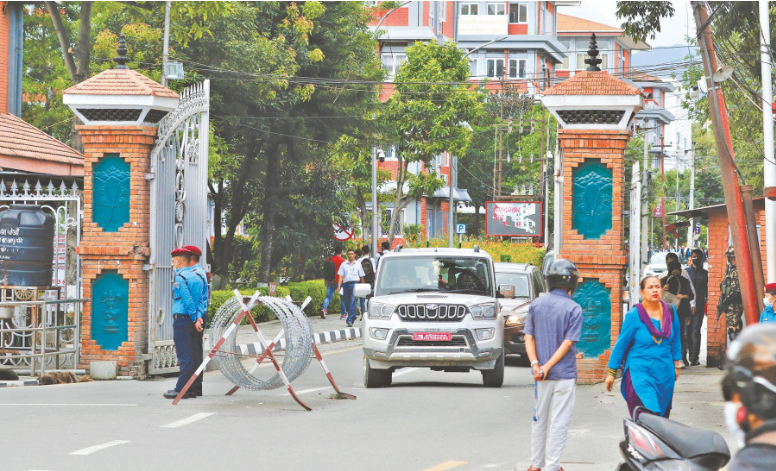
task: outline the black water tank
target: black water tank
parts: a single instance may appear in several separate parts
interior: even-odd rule
[[[53,217],[41,210],[41,206],[31,205],[11,205],[9,209],[0,214],[0,284],[16,286],[50,286],[52,282],[53,268],[53,243],[55,231],[55,221]]]

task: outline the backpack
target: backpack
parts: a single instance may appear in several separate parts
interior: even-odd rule
[[[335,279],[336,274],[335,271],[335,264],[331,258],[327,258],[324,263],[323,268],[324,279],[327,281]]]
[[[369,257],[365,257],[361,262],[362,268],[364,272],[364,283],[370,283],[374,282],[375,278],[374,268],[371,261]]]

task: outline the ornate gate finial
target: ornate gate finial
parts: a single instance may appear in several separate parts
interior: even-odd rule
[[[132,60],[126,56],[127,52],[125,37],[125,33],[121,33],[119,37],[119,46],[117,50],[118,57],[114,58],[114,62],[116,63],[115,69],[130,69],[125,64]]]
[[[602,60],[598,58],[599,52],[597,48],[596,37],[595,33],[592,33],[590,40],[588,54],[590,58],[584,60],[585,64],[589,64],[585,71],[601,71],[601,69],[597,66],[602,63]]]

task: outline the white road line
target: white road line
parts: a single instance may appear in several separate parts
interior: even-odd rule
[[[408,374],[416,371],[420,368],[403,368],[402,370],[393,373],[392,376],[394,378]]]
[[[124,444],[131,443],[127,440],[115,440],[102,444],[93,446],[86,448],[70,453],[70,455],[89,455],[98,451],[111,447]]]
[[[327,387],[322,387],[303,390],[294,392],[298,395],[319,391],[322,390],[329,389],[328,385]],[[286,392],[286,393],[281,394],[281,396],[290,396],[290,393]]]
[[[62,407],[66,406],[89,407],[134,407],[138,404],[109,404],[91,403],[83,404],[53,403],[20,403],[0,403],[0,406],[10,406],[14,407],[29,406],[33,407],[50,406]]]
[[[210,416],[214,415],[216,413],[206,413],[204,412],[202,413],[195,414],[185,419],[180,420],[172,423],[160,426],[162,428],[176,428],[201,420]]]

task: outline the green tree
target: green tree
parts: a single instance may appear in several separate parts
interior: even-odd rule
[[[469,63],[454,42],[448,42],[444,46],[432,41],[427,43],[418,42],[407,48],[407,59],[395,76],[395,92],[381,110],[380,120],[385,143],[397,145],[398,166],[395,179],[397,188],[392,191],[393,211],[389,222],[388,239],[392,243],[398,226],[400,212],[412,201],[424,195],[429,195],[443,186],[443,182],[435,173],[422,171],[412,172],[409,164],[420,163],[426,168],[435,157],[447,152],[456,156],[464,156],[472,140],[472,129],[468,122],[473,121],[483,113],[483,107],[477,93],[465,84],[469,74]]]

